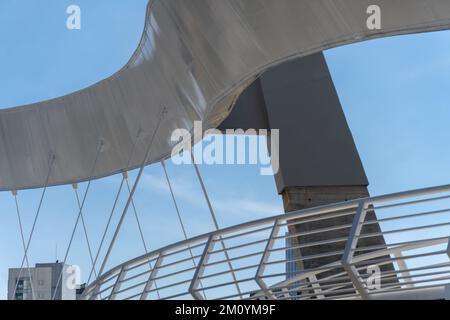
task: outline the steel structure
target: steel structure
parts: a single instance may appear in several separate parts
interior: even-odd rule
[[[204,120],[204,129],[218,126],[230,112],[237,97],[251,82],[268,68],[290,59],[301,57],[345,44],[381,37],[418,32],[448,29],[450,25],[450,2],[439,0],[413,0],[403,1],[381,0],[210,0],[172,0],[158,1],[149,1],[142,39],[130,61],[116,74],[90,87],[66,96],[30,105],[0,110],[0,190],[14,190],[80,182],[97,178],[139,167],[158,122],[160,110],[164,107],[168,112],[158,133],[152,150],[144,162],[149,164],[169,156],[174,143],[170,141],[170,136],[175,128],[192,129],[193,120]],[[370,31],[367,25],[367,7],[378,4],[382,9],[382,29]],[[94,172],[89,169],[96,156],[99,141],[103,142],[102,152]],[[135,154],[128,164],[127,160],[138,132],[142,133],[137,141]],[[49,162],[53,163],[49,176]]]
[[[66,262],[79,221],[83,224],[92,266],[91,274],[97,278],[86,289],[84,299],[110,299],[311,299],[430,298],[443,298],[443,290],[450,281],[450,218],[450,186],[439,187],[345,202],[268,218],[220,230],[198,169],[197,173],[217,231],[154,250],[105,272],[107,260],[129,207],[134,211],[144,245],[147,252],[133,198],[146,165],[168,158],[175,142],[170,140],[171,132],[180,128],[191,130],[194,120],[203,120],[205,129],[218,127],[227,118],[243,91],[269,68],[291,60],[345,44],[381,37],[450,28],[450,2],[439,0],[409,0],[404,2],[388,0],[156,0],[149,1],[142,38],[131,60],[116,74],[90,87],[60,98],[0,111],[0,190],[13,190],[24,250],[21,271],[28,262],[28,253],[47,188],[51,186],[73,184],[79,212],[64,258]],[[97,253],[91,250],[83,216],[86,199],[92,180],[122,172],[123,178]],[[24,237],[17,198],[17,189],[43,188],[29,237]],[[126,203],[106,255],[97,274],[101,249],[124,185],[128,191]],[[374,4],[382,7],[383,17],[380,31],[367,28],[367,7]],[[329,227],[292,233],[293,226],[326,220],[331,223]],[[286,259],[287,250],[298,255],[302,248],[313,248],[321,245],[320,253]],[[383,237],[382,245],[366,246],[360,240],[370,237]],[[345,244],[345,250],[324,252],[323,248],[336,243]],[[184,227],[166,170],[164,171],[183,231]],[[288,273],[284,270],[287,262],[298,264],[298,272]],[[138,168],[137,177],[130,187],[127,172]],[[84,194],[79,198],[76,183],[87,181]],[[380,225],[380,232],[371,233],[363,229],[372,224]],[[316,266],[301,269],[304,260],[317,260]],[[351,217],[354,223],[339,223],[341,217]],[[335,258],[333,263],[320,264],[321,258]],[[323,235],[325,240],[303,241],[313,234],[315,239]],[[382,271],[380,266],[395,265],[395,270]],[[303,239],[300,243],[286,239]],[[333,233],[346,235],[333,238]]]
[[[450,186],[443,186],[357,200],[290,213],[219,230],[159,249],[126,262],[104,273],[87,288],[84,295],[84,299],[154,299],[158,296],[162,299],[280,299],[298,300],[319,299],[444,299],[444,289],[450,285]],[[312,230],[304,234],[290,234],[286,232],[288,226],[315,221],[332,219],[353,215],[353,223]],[[295,249],[342,242],[346,244],[344,252],[326,252],[315,255],[286,260],[286,251]],[[284,270],[286,263],[331,256],[335,258],[335,262],[288,274]],[[348,236],[321,241],[307,242],[290,246],[285,238],[331,233],[337,230],[346,230]],[[383,236],[387,245],[365,247],[358,244],[362,238]],[[383,230],[377,234],[362,234],[363,227],[377,222]],[[395,271],[379,272],[380,266],[395,263]],[[366,213],[376,211],[378,220],[366,220]],[[236,279],[231,278],[231,273],[236,274]]]

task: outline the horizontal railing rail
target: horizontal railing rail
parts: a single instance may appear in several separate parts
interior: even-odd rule
[[[314,299],[368,299],[388,295],[398,296],[401,291],[439,288],[450,284],[450,185],[442,186],[360,199],[303,210],[249,222],[198,236],[188,240],[175,243],[122,263],[101,275],[84,290],[83,299],[289,299],[293,300]]]

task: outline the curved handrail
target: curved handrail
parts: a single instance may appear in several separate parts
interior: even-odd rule
[[[369,253],[357,256],[354,259],[354,263],[363,262],[375,258],[379,258],[385,256],[390,256],[391,254],[395,254],[407,252],[407,251],[419,249],[440,244],[444,244],[448,243],[448,239],[438,239],[436,240],[424,240],[418,243],[414,244],[404,245],[402,246],[374,251]],[[323,266],[321,270],[309,271],[305,271],[294,277],[271,286],[271,288],[279,288],[288,287],[291,285],[306,279],[314,275],[315,276],[319,275],[340,266],[342,261],[338,260],[334,262]]]
[[[251,248],[252,244],[267,243],[265,250],[255,249],[234,256],[229,260],[219,260],[208,263],[208,258],[197,260],[193,259],[196,272],[193,278],[189,292],[198,298],[197,293],[202,291],[201,287],[195,288],[192,283],[204,281],[209,277],[217,278],[231,271],[220,271],[217,275],[211,274],[203,276],[199,270],[214,266],[224,261],[235,263],[241,259],[247,259],[254,256],[256,260],[261,253],[263,257],[260,263],[265,264],[269,261],[264,256],[274,254],[275,250],[269,245],[282,237],[276,236],[278,229],[309,221],[331,218],[335,218],[337,213],[348,212],[353,212],[363,204],[378,211],[399,207],[407,209],[419,203],[438,204],[442,201],[450,201],[450,185],[441,186],[360,199],[303,210],[249,222],[212,232],[166,246],[123,263],[106,272],[86,288],[85,297],[94,298],[102,286],[117,277],[142,266],[147,266],[149,261],[155,261],[165,259],[169,256],[175,256],[193,248],[203,249],[203,253],[198,253],[199,257],[208,257],[224,250],[215,250],[213,245],[209,247],[220,239],[231,240],[239,240],[237,244],[227,246],[227,250],[238,250],[244,247]],[[420,238],[400,243],[386,243],[386,247],[353,256],[350,264],[355,265],[372,261],[376,258],[384,257],[378,264],[384,264],[399,260],[404,262],[417,256],[407,256],[399,258],[390,258],[391,254],[395,256],[414,250],[424,249],[434,249],[430,252],[419,253],[419,257],[430,255],[443,254],[442,250],[433,251],[436,246],[446,244],[449,240],[445,237],[438,238]],[[253,298],[266,294],[271,290],[276,295],[273,290],[290,287],[291,285],[333,270],[343,269],[344,265],[342,261],[337,260],[332,263],[325,264],[316,269],[309,269],[297,273],[294,277],[267,285],[261,283],[261,289],[250,292]],[[167,264],[162,263],[152,270],[168,268],[178,264],[183,265],[191,260],[184,256],[183,260],[175,260]],[[264,269],[260,274],[261,264],[254,279],[266,281],[268,276],[276,278],[276,274],[264,275]],[[263,235],[261,241],[257,236],[262,230],[273,228],[271,236]],[[405,215],[397,217],[407,223],[419,214]],[[418,230],[425,228],[437,228],[432,224],[414,226]],[[123,279],[117,282],[116,291],[120,293],[119,288],[122,282],[131,281]],[[439,212],[431,210],[421,214],[425,216]],[[251,269],[251,262],[249,266],[244,266],[244,270]],[[157,281],[155,274],[153,279],[149,279],[145,281]],[[442,223],[443,227],[450,226],[450,223]],[[441,209],[440,213],[450,212],[450,208],[446,211]],[[383,234],[387,235],[393,231],[387,230]],[[355,220],[354,225],[364,222]],[[205,285],[202,290],[206,290],[210,287]],[[333,252],[323,256],[333,256]],[[318,230],[310,230],[315,233],[322,231]],[[192,270],[192,265],[185,268]],[[293,250],[286,247],[282,250]],[[322,232],[329,232],[323,228]],[[407,272],[402,269],[402,274]]]

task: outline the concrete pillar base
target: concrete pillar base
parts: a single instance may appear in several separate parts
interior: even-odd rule
[[[286,213],[299,210],[316,207],[324,205],[337,203],[355,199],[368,197],[369,193],[366,186],[336,186],[322,187],[289,187],[284,190],[282,194],[284,207]]]
[[[290,212],[305,209],[357,199],[369,197],[369,193],[366,186],[330,186],[322,187],[294,187],[286,188],[282,193],[285,211]],[[290,242],[294,246],[316,242],[348,237],[355,214],[349,214],[341,217],[334,218],[312,222],[297,224],[289,228],[289,234],[307,233],[311,231],[332,227],[349,225],[348,227],[328,232],[322,232],[308,235],[294,236]],[[318,245],[293,250],[292,254],[296,259],[305,259],[297,262],[295,267],[299,270],[316,268],[331,263],[341,260],[346,242],[344,241],[339,241],[328,244]],[[367,247],[371,246],[386,245],[383,236],[377,236],[361,239],[358,243],[358,247]],[[361,234],[380,232],[379,224],[376,223],[364,226]],[[324,273],[317,279],[320,279],[344,271],[343,269]],[[392,263],[381,267],[381,271],[391,271],[394,269]],[[369,212],[366,217],[366,221],[376,219],[375,213]],[[305,258],[322,254],[331,254],[336,253],[329,256],[310,259]],[[394,281],[388,281],[385,283],[391,283]]]

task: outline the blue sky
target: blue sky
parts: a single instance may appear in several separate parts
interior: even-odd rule
[[[370,182],[370,192],[374,195],[450,183],[450,32],[438,32],[370,41],[327,51],[326,56],[335,84]],[[137,45],[141,34],[147,0],[70,0],[3,0],[0,4],[0,107],[5,108],[56,97],[87,86],[112,74],[125,64]],[[282,213],[282,204],[272,177],[260,176],[258,166],[226,166],[214,167],[202,166],[201,169],[221,226],[228,226],[257,218]],[[30,251],[31,264],[63,258],[78,210],[73,191],[70,186],[49,188]],[[149,248],[154,249],[182,238],[160,165],[154,165],[146,169],[144,178],[136,196],[136,204]],[[192,167],[169,165],[168,169],[174,185],[177,198],[190,236],[210,231],[213,227]],[[22,251],[13,199],[10,193],[0,193],[0,298],[6,298],[7,268],[20,266]],[[120,175],[93,182],[84,211],[92,244],[96,250],[120,182]],[[108,266],[143,253],[133,216],[129,214]],[[40,190],[19,192],[19,201],[25,232],[29,233],[40,195]],[[67,263],[80,265],[85,278],[90,268],[83,234],[78,231]],[[74,3],[82,7],[82,31],[70,31],[65,28],[67,6]],[[122,192],[120,204],[124,202],[126,194]],[[81,196],[86,185],[82,184],[79,191]]]

